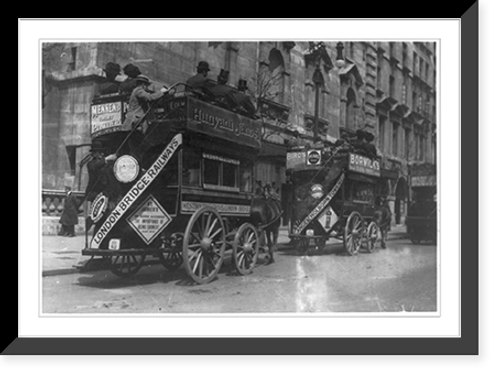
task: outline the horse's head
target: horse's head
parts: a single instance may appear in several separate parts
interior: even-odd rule
[[[381,207],[386,205],[387,203],[387,199],[385,197],[381,196],[377,196],[375,200],[375,206],[377,207]]]
[[[266,184],[263,188],[263,195],[265,199],[269,199],[270,198],[272,193],[271,191],[272,189],[270,185],[268,184]]]

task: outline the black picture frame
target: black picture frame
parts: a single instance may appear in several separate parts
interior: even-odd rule
[[[64,338],[60,337],[48,338],[20,337],[15,333],[15,326],[11,325],[12,332],[2,331],[2,356],[55,355],[340,355],[479,355],[479,216],[478,186],[479,180],[479,2],[475,2],[460,16],[460,138],[461,142],[460,173],[460,321],[460,337],[414,338],[366,338],[362,337],[348,338],[213,338],[122,338]],[[11,310],[4,310],[4,314],[11,314],[10,324],[18,323],[19,317],[11,305]],[[17,258],[13,258],[14,266]]]

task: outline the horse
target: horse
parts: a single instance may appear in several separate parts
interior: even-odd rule
[[[375,223],[376,223],[380,230],[381,236],[381,248],[384,249],[386,248],[386,244],[388,232],[390,229],[392,217],[392,213],[386,200],[382,199],[383,198],[378,197],[375,203],[375,209],[373,219]]]
[[[274,263],[274,251],[276,250],[280,224],[280,220],[283,212],[278,194],[268,185],[267,185],[260,189],[261,194],[256,195],[252,201],[251,208],[250,222],[259,229],[263,231],[264,243],[268,250],[268,257],[267,264]]]

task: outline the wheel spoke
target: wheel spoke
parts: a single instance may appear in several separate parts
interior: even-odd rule
[[[200,260],[202,257],[202,253],[200,252],[197,256],[197,258],[192,269],[193,272],[197,272],[196,271],[200,262]]]
[[[217,231],[209,236],[210,238],[214,239],[218,234],[222,232],[222,228],[220,226]]]
[[[210,237],[213,229],[217,224],[218,220],[216,217],[213,222],[210,224],[211,223],[206,223],[210,225],[208,228],[207,233],[206,231],[206,236],[209,237]]]
[[[195,251],[192,251],[192,253],[189,257],[188,259],[190,263],[191,262],[193,258],[198,256],[198,258],[201,254],[201,248],[199,248]]]
[[[254,233],[249,230],[250,231],[246,232],[245,238],[245,242],[250,243],[252,239],[253,240],[255,240],[252,242],[255,242],[256,238],[255,237],[255,233]]]
[[[199,270],[199,277],[202,278],[203,278],[203,270],[204,262],[204,258],[202,255],[200,259]]]
[[[238,256],[237,262],[239,266],[240,265],[241,267],[242,263],[241,262],[245,256],[245,252],[241,252]]]

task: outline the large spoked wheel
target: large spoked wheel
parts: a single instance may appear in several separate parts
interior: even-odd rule
[[[254,268],[257,262],[259,250],[259,237],[256,229],[251,223],[243,223],[238,229],[233,242],[233,258],[235,266],[239,274],[244,275],[248,275]]]
[[[373,253],[375,250],[376,242],[378,241],[379,237],[379,229],[378,225],[374,222],[370,222],[367,229],[366,234],[366,248],[369,253]]]
[[[127,254],[123,255],[117,255],[111,257],[110,266],[110,271],[114,274],[120,277],[129,277],[135,274],[139,271],[143,264],[145,259],[145,255],[134,255]]]
[[[214,209],[209,207],[202,207],[195,212],[190,219],[186,228],[183,243],[183,255],[184,267],[189,276],[196,282],[200,284],[205,284],[213,280],[222,266],[225,248],[225,240],[226,234],[224,224],[222,219],[218,212]]]
[[[356,255],[359,251],[362,243],[362,239],[364,235],[364,224],[363,219],[360,214],[356,212],[352,212],[349,216],[345,225],[343,239],[344,247],[348,254],[352,255]]]

